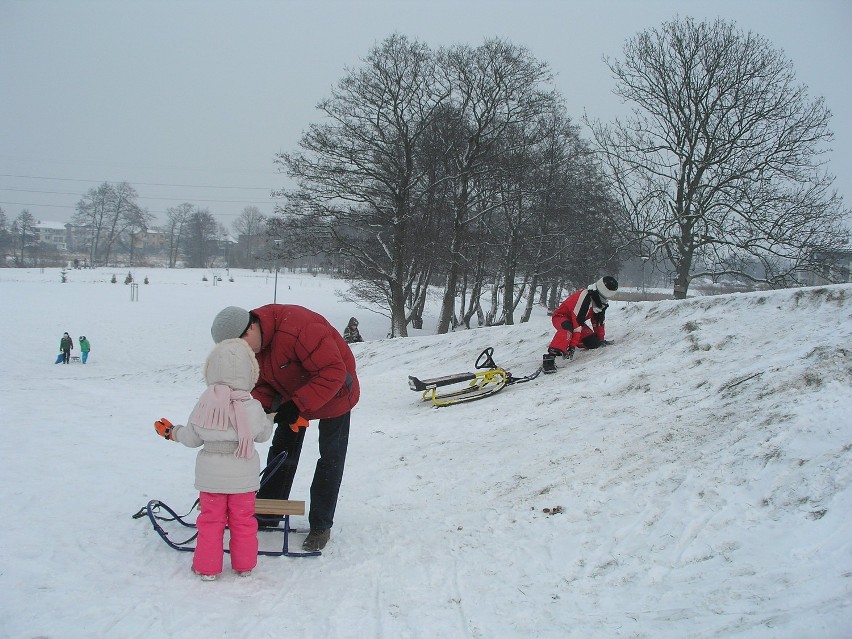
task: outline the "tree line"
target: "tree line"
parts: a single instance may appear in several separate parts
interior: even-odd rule
[[[684,297],[695,277],[727,277],[778,286],[796,284],[803,273],[818,267],[814,259],[848,244],[848,214],[823,163],[831,138],[829,109],[795,80],[792,63],[765,39],[724,20],[700,23],[685,17],[636,34],[625,43],[622,60],[604,59],[616,83],[615,93],[633,108],[631,117],[608,124],[584,116],[593,139],[583,140],[556,90],[547,64],[535,59],[527,49],[500,39],[436,49],[396,33],[371,49],[359,66],[348,70],[318,106],[320,117],[303,135],[296,150],[278,154],[276,163],[297,185],[276,193],[282,198],[269,229],[292,254],[323,253],[341,256],[353,281],[352,296],[388,314],[392,335],[405,336],[409,325],[419,327],[430,284],[441,289],[440,333],[460,325],[509,323],[526,319],[535,300],[553,308],[563,288],[585,285],[603,273],[616,273],[623,258],[637,256],[673,274],[674,297]]]
[[[169,268],[173,268],[180,262],[190,267],[209,267],[222,258],[217,248],[232,241],[227,229],[208,210],[186,202],[167,209],[164,224],[154,226],[154,216],[138,205],[138,192],[128,182],[114,183],[105,182],[88,190],[78,202],[72,219],[74,244],[73,253],[78,256],[84,253],[87,263],[93,266],[106,265],[121,257],[131,263],[142,257],[139,253],[143,246],[142,236],[150,231],[162,234],[165,239],[163,252]],[[36,219],[26,208],[10,222],[4,211],[0,208],[0,253],[13,255],[17,264],[23,265],[30,259],[46,259],[57,251],[37,244]],[[227,262],[234,267],[256,268],[259,260],[265,262],[268,257],[265,243],[251,240],[265,236],[266,218],[256,206],[246,206],[233,224],[234,233],[248,238],[244,249],[227,256]],[[62,256],[55,254],[54,258],[63,263]]]
[[[186,202],[167,209],[164,224],[152,227],[153,216],[136,205],[137,193],[128,183],[113,184],[105,183],[100,186],[89,190],[78,203],[73,223],[92,229],[92,235],[88,242],[92,265],[109,261],[111,248],[118,238],[131,236],[124,243],[129,246],[129,256],[132,263],[135,243],[132,239],[133,234],[153,230],[160,232],[165,236],[165,249],[168,267],[174,268],[179,260],[191,267],[210,267],[219,256],[217,247],[228,240],[230,234],[208,209]],[[255,206],[246,206],[233,225],[237,234],[246,233],[251,236],[263,234],[265,218]],[[245,264],[241,263],[240,256],[234,255],[235,265],[254,267],[247,254]]]
[[[476,47],[461,45],[433,51],[427,45],[396,34],[372,49],[361,67],[349,71],[318,106],[325,119],[305,132],[298,151],[278,154],[275,162],[295,180],[299,187],[278,193],[283,199],[270,230],[284,236],[291,255],[322,252],[342,256],[353,281],[352,295],[387,312],[393,336],[407,336],[407,326],[420,327],[427,294],[436,283],[442,289],[438,333],[469,323],[475,316],[480,324],[510,324],[527,319],[542,291],[551,308],[565,283],[594,279],[602,268],[618,271],[617,252],[620,208],[588,144],[582,140],[553,84],[550,70],[523,48],[496,38]]]

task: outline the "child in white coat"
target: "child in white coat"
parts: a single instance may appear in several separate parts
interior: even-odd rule
[[[230,531],[231,567],[241,576],[249,575],[256,565],[258,549],[257,522],[254,516],[256,491],[259,487],[260,460],[253,443],[267,441],[272,433],[272,423],[261,405],[250,393],[258,378],[259,370],[253,351],[243,339],[229,339],[217,344],[210,353],[205,364],[204,375],[207,387],[195,406],[186,425],[173,425],[165,418],[155,421],[155,430],[167,439],[177,441],[189,447],[203,446],[196,459],[195,487],[200,491],[200,514],[196,521],[198,536],[191,569],[205,580],[213,580],[223,570],[224,534],[226,526]]]

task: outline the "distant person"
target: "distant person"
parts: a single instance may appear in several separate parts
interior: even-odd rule
[[[358,329],[358,320],[354,317],[352,317],[344,330],[343,335],[344,340],[349,344],[360,342],[364,341]]]
[[[80,336],[78,341],[81,352],[81,363],[86,364],[89,353],[91,349],[90,343],[85,336]]]
[[[271,476],[258,493],[259,498],[288,499],[297,468],[306,430],[302,428],[290,429],[300,416],[308,420],[318,419],[319,455],[310,490],[309,533],[301,546],[308,551],[322,550],[329,540],[343,474],[348,443],[351,410],[359,400],[360,392],[354,355],[340,333],[322,316],[298,305],[270,304],[249,311],[233,306],[225,308],[216,315],[211,327],[211,334],[215,342],[241,336],[255,352],[260,368],[260,377],[252,392],[268,413],[275,413],[276,428],[268,454],[268,463],[283,451],[287,451],[286,460],[278,472]]]
[[[240,576],[248,576],[256,566],[258,553],[257,522],[254,516],[256,492],[259,487],[260,459],[253,443],[267,441],[272,433],[272,423],[259,402],[251,397],[250,391],[258,378],[259,368],[253,352],[244,340],[230,339],[218,343],[208,356],[204,368],[205,380],[208,386],[194,407],[186,426],[173,424],[163,417],[154,424],[157,433],[169,440],[177,441],[189,447],[203,446],[196,457],[195,486],[200,492],[200,513],[196,522],[198,536],[191,570],[203,580],[213,580],[223,570],[224,532],[227,526],[230,534],[229,545],[232,569]]]
[[[618,281],[613,276],[605,276],[592,284],[571,294],[554,312],[551,319],[556,331],[544,359],[544,373],[555,371],[554,357],[561,357],[565,359],[572,359],[576,348],[595,349],[607,344],[605,337],[605,313],[611,296],[618,288]]]
[[[65,332],[61,338],[59,347],[62,355],[62,362],[67,365],[70,361],[70,353],[73,348],[73,341],[70,337],[68,332]]]

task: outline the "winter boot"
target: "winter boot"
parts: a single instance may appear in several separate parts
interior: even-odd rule
[[[303,550],[314,552],[322,550],[326,545],[330,537],[330,530],[328,529],[323,530],[319,529],[311,529],[308,535],[302,545]]]
[[[199,577],[203,581],[214,581],[217,579],[217,575],[213,574],[204,574],[200,573],[193,569],[192,572]]]
[[[555,363],[555,355],[551,353],[543,354],[542,372],[546,374],[555,373],[557,370]]]

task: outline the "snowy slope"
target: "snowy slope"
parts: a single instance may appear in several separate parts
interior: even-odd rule
[[[201,282],[201,271],[150,271],[137,303],[129,300],[129,286],[107,283],[111,273],[72,271],[69,283],[60,284],[57,270],[0,270],[1,324],[7,343],[0,370],[6,436],[1,441],[0,489],[7,516],[0,535],[0,637],[15,637],[441,637],[847,637],[852,635],[852,391],[852,285],[647,303],[615,304],[607,316],[614,347],[578,355],[558,371],[473,403],[434,410],[407,387],[407,374],[428,377],[470,370],[480,350],[493,345],[495,360],[518,376],[534,372],[553,331],[543,311],[528,324],[386,340],[386,320],[340,301],[335,293],[344,283],[300,275],[279,275],[278,300],[309,305],[342,329],[350,315],[358,316],[367,341],[354,347],[364,394],[354,414],[347,468],[331,542],[320,559],[263,558],[249,581],[226,572],[218,582],[200,583],[189,571],[190,555],[169,550],[146,522],[129,517],[153,497],[185,510],[193,502],[193,451],[157,438],[151,424],[158,416],[184,421],[202,389],[200,367],[210,347],[210,319],[224,305],[256,306],[271,301],[273,281],[267,275],[233,270],[235,282]],[[65,330],[93,341],[90,365],[52,365],[59,338]],[[310,429],[292,497],[306,499],[316,452],[315,429]]]

